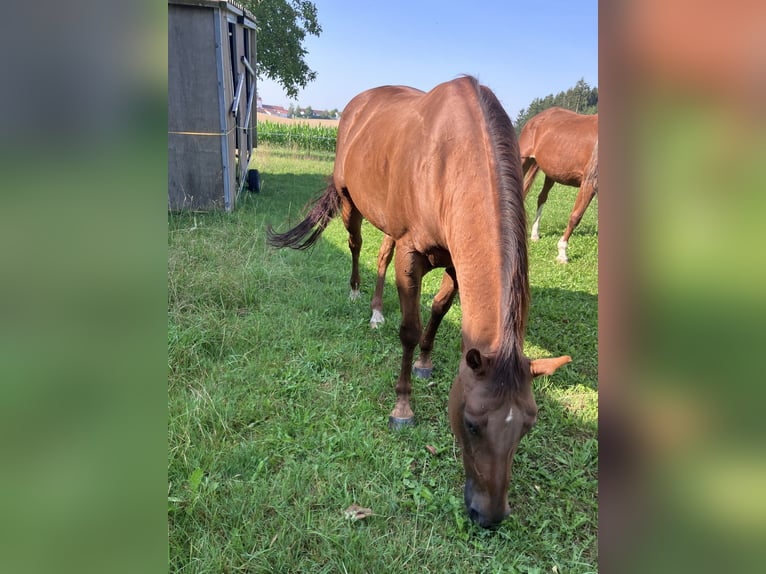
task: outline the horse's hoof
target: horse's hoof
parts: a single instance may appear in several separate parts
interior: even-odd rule
[[[432,368],[424,368],[413,366],[412,370],[414,375],[420,378],[429,379],[432,374]]]
[[[374,310],[371,317],[370,322],[370,326],[372,329],[376,329],[385,322],[383,314],[379,310]]]
[[[389,418],[389,429],[397,431],[401,430],[407,427],[411,427],[415,425],[415,420],[414,416],[407,418],[401,418],[390,415]]]

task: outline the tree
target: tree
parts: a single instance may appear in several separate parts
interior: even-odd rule
[[[550,94],[542,98],[536,98],[530,103],[529,107],[520,111],[514,123],[518,135],[528,119],[549,108],[556,106],[571,110],[583,114],[594,114],[598,112],[598,88],[591,88],[582,77],[573,88],[555,95]]]
[[[319,36],[322,30],[317,18],[317,8],[312,2],[305,0],[245,0],[242,4],[256,16],[257,34],[257,62],[256,73],[259,79],[266,77],[279,83],[284,89],[289,99],[296,99],[299,90],[315,79],[317,74],[305,63],[305,57],[308,53],[303,44],[307,35]]]

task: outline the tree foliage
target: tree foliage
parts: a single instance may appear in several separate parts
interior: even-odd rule
[[[598,88],[591,88],[583,77],[573,87],[556,95],[550,94],[543,98],[535,98],[528,107],[520,111],[514,123],[518,134],[529,119],[548,108],[556,106],[571,110],[583,114],[594,114],[598,112]]]
[[[257,34],[257,65],[256,72],[259,78],[268,77],[281,85],[290,99],[297,99],[298,91],[316,78],[316,72],[310,69],[305,60],[307,53],[304,42],[307,35],[319,36],[322,30],[318,20],[317,7],[309,0],[245,0],[242,4],[256,16]]]

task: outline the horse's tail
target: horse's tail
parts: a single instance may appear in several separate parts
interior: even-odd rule
[[[598,191],[598,140],[597,138],[589,162],[586,167],[585,174],[585,183],[593,189],[596,194]]]
[[[524,180],[523,181],[523,196],[525,199],[537,174],[540,168],[534,157],[524,158],[523,165]]]
[[[323,195],[314,201],[308,214],[304,220],[296,226],[288,231],[280,234],[274,232],[270,223],[267,230],[267,241],[271,246],[279,248],[286,247],[303,250],[313,245],[339,210],[341,205],[341,197],[337,191],[334,182],[331,181]]]

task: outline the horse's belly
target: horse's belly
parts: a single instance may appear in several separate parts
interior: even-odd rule
[[[356,178],[347,175],[345,179],[349,196],[357,209],[371,224],[385,233],[397,239],[406,234],[412,223],[413,213],[418,211],[407,198],[406,193],[400,190],[398,194],[391,194],[385,178],[369,178],[365,181],[360,181]],[[380,182],[385,182],[381,186]]]

